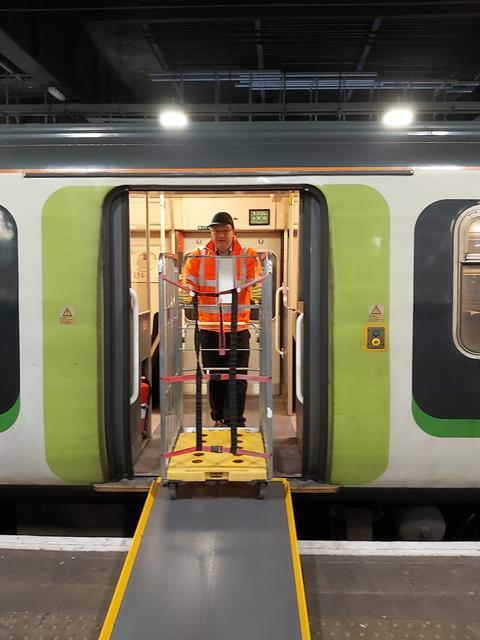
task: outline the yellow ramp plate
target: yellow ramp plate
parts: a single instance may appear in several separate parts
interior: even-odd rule
[[[223,480],[243,482],[263,480],[267,480],[267,459],[246,455],[234,455],[230,453],[212,453],[207,451],[179,455],[170,459],[167,471],[167,478],[171,481],[201,482],[207,480]],[[238,433],[238,449],[262,453],[265,451],[261,433],[252,433],[239,428]],[[203,430],[202,437],[204,446],[219,446],[230,448],[230,430]],[[196,433],[181,433],[178,438],[174,450],[177,451],[193,447],[196,443]]]
[[[202,497],[170,500],[168,490],[160,485],[160,478],[153,485],[147,500],[100,636],[100,640],[200,640],[311,640],[290,492],[286,481],[267,482],[265,500],[249,499],[238,493],[236,485],[225,484],[223,495],[214,498],[214,491]]]

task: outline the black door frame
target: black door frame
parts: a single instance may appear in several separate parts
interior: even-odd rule
[[[131,343],[129,325],[129,297],[130,275],[128,201],[129,186],[113,189],[106,197],[103,208],[101,248],[103,285],[104,351],[104,423],[106,446],[106,458],[109,480],[117,480],[133,477],[133,463],[131,455],[129,389],[130,375]]]
[[[300,291],[304,300],[304,336],[314,348],[304,349],[303,368],[303,395],[309,400],[304,406],[302,477],[326,481],[328,477],[329,386],[329,274],[330,270],[328,213],[325,199],[321,191],[313,185],[288,183],[263,185],[204,185],[198,186],[153,184],[115,187],[106,197],[103,208],[101,249],[103,274],[104,358],[104,418],[109,480],[132,478],[134,474],[130,440],[129,409],[130,355],[129,306],[130,267],[129,248],[128,193],[135,191],[229,192],[236,191],[282,191],[295,190],[300,192],[300,207],[299,253],[302,257]],[[314,273],[320,273],[320,280],[315,278]]]
[[[308,400],[303,406],[302,477],[328,482],[329,474],[328,465],[329,403],[330,397],[329,384],[330,354],[329,347],[329,293],[330,271],[328,210],[325,198],[317,188],[303,187],[300,198],[299,265],[300,282],[299,297],[304,303],[303,360],[303,397]],[[307,340],[308,347],[304,348]]]

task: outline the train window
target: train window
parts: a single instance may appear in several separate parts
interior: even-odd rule
[[[475,207],[466,211],[458,221],[456,229],[457,270],[456,287],[457,314],[456,321],[456,342],[463,352],[472,357],[480,357],[480,207]]]
[[[0,432],[5,431],[14,423],[18,414],[19,400],[20,369],[19,360],[19,325],[18,302],[18,258],[17,227],[11,214],[4,208],[0,207],[0,336],[0,396]]]
[[[474,255],[480,257],[480,218],[476,218],[469,222],[466,232],[466,248],[465,257],[468,259],[472,259]]]

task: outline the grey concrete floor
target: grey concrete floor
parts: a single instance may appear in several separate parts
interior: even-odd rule
[[[302,562],[309,612],[312,640],[475,640],[480,638],[480,557],[359,557],[303,555]],[[125,553],[105,552],[16,551],[0,549],[0,640],[92,640],[97,638],[124,560]]]
[[[120,552],[79,552],[0,550],[0,640],[95,640],[98,636],[126,555]]]
[[[333,640],[472,640],[480,638],[480,558],[426,557],[378,557],[302,556],[302,562],[308,605],[312,639]]]

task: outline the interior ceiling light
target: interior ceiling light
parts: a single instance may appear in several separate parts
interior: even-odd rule
[[[187,114],[183,111],[178,109],[168,109],[160,112],[159,119],[160,123],[164,128],[169,129],[180,129],[186,127],[188,123],[188,118]]]
[[[407,107],[395,107],[385,112],[382,119],[384,126],[392,128],[399,127],[405,127],[412,123],[414,116],[413,110]]]
[[[411,131],[407,132],[407,135],[412,136],[444,136],[449,135],[449,131],[437,130],[425,130],[423,131]]]

